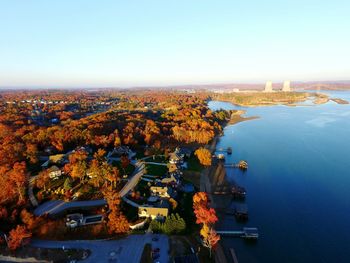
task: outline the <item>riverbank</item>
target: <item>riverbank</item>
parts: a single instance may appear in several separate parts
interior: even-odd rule
[[[347,101],[341,99],[335,98],[331,98],[326,94],[320,93],[298,92],[241,92],[237,93],[231,93],[215,95],[213,96],[213,100],[221,101],[225,102],[229,102],[237,106],[250,108],[248,107],[273,106],[279,105],[292,106],[302,106],[305,101],[311,100],[314,105],[318,105],[327,103],[331,100],[339,104],[346,104]]]
[[[200,186],[199,184],[200,191],[207,192],[210,202],[210,206],[218,211],[227,206],[231,199],[225,196],[216,196],[212,195],[213,189],[217,186],[229,188],[230,186],[225,177],[226,173],[224,166],[220,163],[215,163],[210,167],[205,169],[201,172],[200,179]],[[223,130],[226,126],[234,125],[241,122],[255,119],[260,118],[256,116],[248,117],[241,116],[247,113],[243,110],[237,110],[232,113],[229,120],[222,126]],[[225,254],[224,250],[221,244],[219,243],[215,252],[215,262],[218,262],[222,263],[231,262],[230,256]],[[214,153],[215,155],[216,147],[222,135],[215,136],[211,143],[205,147],[211,152],[212,156]],[[223,215],[218,215],[219,219]],[[221,239],[223,241],[222,236]]]
[[[341,105],[349,104],[349,102],[347,100],[338,98],[332,98],[331,100],[337,103],[338,104],[343,104]]]
[[[231,114],[230,120],[228,122],[224,127],[228,125],[233,125],[241,122],[246,121],[257,119],[259,118],[258,116],[244,117],[243,115],[247,114],[245,110],[237,110]]]

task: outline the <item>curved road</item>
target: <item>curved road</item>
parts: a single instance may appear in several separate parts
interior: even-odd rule
[[[59,214],[63,212],[68,209],[81,208],[87,208],[92,207],[103,206],[107,204],[106,200],[102,199],[98,199],[100,200],[78,201],[65,202],[62,200],[52,200],[44,203],[39,206],[33,211],[36,216],[40,216],[46,214],[54,215]],[[135,162],[136,167],[134,172],[132,176],[126,184],[119,193],[122,199],[129,191],[135,187],[145,172],[145,166],[143,162]]]

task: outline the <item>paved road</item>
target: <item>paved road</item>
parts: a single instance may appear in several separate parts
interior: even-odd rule
[[[162,166],[166,166],[169,164],[165,163],[151,162],[145,162],[145,164],[150,164]]]
[[[35,207],[37,207],[39,205],[37,200],[33,192],[33,187],[36,179],[38,175],[34,176],[29,179],[28,190],[28,194],[31,204]]]
[[[124,196],[122,199],[123,201],[134,207],[138,208],[140,205],[127,198]]]
[[[62,200],[52,200],[44,203],[38,207],[34,210],[34,215],[39,216],[47,213],[52,215],[59,214],[63,212],[68,209],[77,209],[81,208],[98,207],[103,206],[107,204],[106,200],[102,199],[98,199],[100,200],[80,201],[76,201],[66,202]]]
[[[30,244],[32,247],[49,248],[82,249],[87,249],[91,251],[90,256],[86,259],[78,262],[95,263],[103,262],[128,263],[139,263],[145,244],[149,243],[152,245],[152,249],[159,248],[160,250],[160,257],[156,260],[162,263],[169,263],[169,257],[168,253],[169,249],[169,241],[167,235],[144,234],[146,235],[131,235],[123,239],[106,241],[85,241],[81,240],[73,241],[58,241],[36,240],[32,240]],[[159,241],[151,240],[156,237]]]
[[[44,203],[39,206],[34,210],[34,215],[39,216],[47,213],[53,215],[61,213],[68,209],[81,208],[92,207],[103,206],[108,203],[103,199],[98,200],[80,201],[76,201],[66,202],[62,200],[52,200]],[[136,186],[145,171],[145,167],[144,163],[136,162],[135,165],[136,167],[133,175],[122,189],[120,192],[120,196],[123,197],[132,189]]]
[[[145,164],[141,162],[136,162],[135,165],[135,170],[131,179],[129,179],[128,183],[122,188],[120,192],[120,196],[123,197],[132,189],[136,186],[139,181],[144,174],[145,172]]]

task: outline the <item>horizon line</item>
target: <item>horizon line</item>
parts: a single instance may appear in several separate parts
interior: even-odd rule
[[[40,85],[31,84],[27,85],[1,85],[0,90],[17,89],[120,89],[149,88],[172,88],[193,87],[214,86],[243,85],[264,85],[269,80],[264,81],[248,82],[225,82],[203,83],[195,83],[173,84],[164,85],[159,84],[151,85],[115,85],[95,85],[91,86],[87,84],[88,85],[52,85],[54,84],[44,85],[40,84]],[[302,84],[318,84],[316,83],[325,84],[350,84],[350,79],[348,80],[312,80],[302,81],[298,80],[289,82],[299,85]],[[273,84],[282,84],[284,81],[272,81]]]

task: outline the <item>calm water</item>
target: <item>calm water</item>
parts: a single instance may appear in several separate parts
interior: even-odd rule
[[[324,105],[292,107],[280,106],[247,108],[247,116],[260,116],[260,119],[249,121],[226,127],[224,134],[217,147],[233,146],[233,155],[226,158],[227,162],[236,162],[242,158],[249,162],[249,170],[244,174],[237,170],[227,169],[228,180],[234,180],[246,188],[250,220],[245,224],[237,224],[234,218],[227,216],[220,223],[217,229],[240,229],[244,226],[258,227],[260,236],[256,244],[247,243],[240,239],[224,238],[225,253],[229,247],[235,248],[239,262],[346,262],[350,262],[350,118],[350,106],[330,102]],[[211,109],[238,109],[230,103],[211,101],[209,105]],[[350,100],[350,92],[333,92],[334,96]]]

